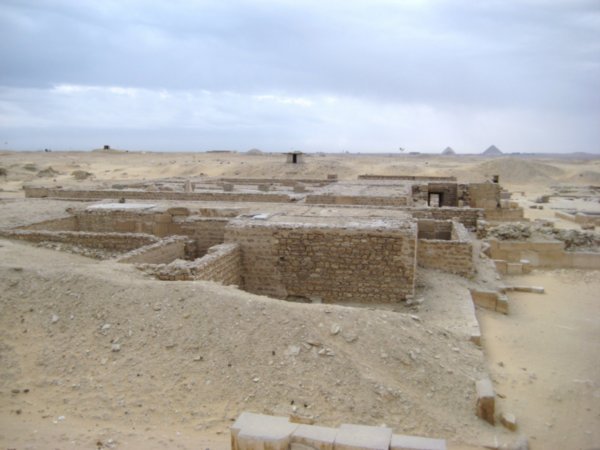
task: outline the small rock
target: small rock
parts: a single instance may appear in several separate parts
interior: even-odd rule
[[[119,352],[121,348],[121,345],[117,343],[113,344],[112,343],[111,351],[114,352]]]
[[[340,325],[336,324],[333,324],[331,327],[330,332],[332,335],[336,335],[340,333],[341,329]]]
[[[111,328],[111,324],[105,323],[107,324],[102,325],[101,330],[103,331],[107,331]]]
[[[516,419],[514,415],[510,413],[502,413],[500,417],[500,420],[503,426],[512,431],[515,431],[517,427],[517,423]]]
[[[153,310],[156,311],[160,311],[161,309],[161,305],[157,304],[153,306]]]
[[[59,321],[59,316],[55,314],[53,314],[51,320],[52,323],[55,323]]]
[[[258,383],[260,380],[260,378],[258,377],[254,377],[252,380],[253,382]]]
[[[421,321],[421,318],[419,316],[411,314],[410,316],[411,318],[412,319],[419,322]]]
[[[298,356],[300,353],[301,349],[299,346],[291,345],[290,344],[284,353],[288,356]]]
[[[323,348],[318,351],[318,353],[319,355],[324,356],[335,356],[335,354],[331,349],[325,348]]]

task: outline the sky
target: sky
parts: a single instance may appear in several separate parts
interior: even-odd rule
[[[89,150],[107,145],[120,149],[163,151],[198,151],[218,149],[278,151],[371,152],[440,152],[449,145],[458,153],[480,153],[493,143],[504,152],[600,152],[600,0],[98,0],[0,0],[0,149],[27,150]]]

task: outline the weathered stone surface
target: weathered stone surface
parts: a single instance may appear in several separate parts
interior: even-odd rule
[[[338,431],[337,429],[325,427],[309,425],[300,425],[294,432],[291,440],[292,444],[297,443],[312,447],[317,450],[333,450],[335,441]]]
[[[446,444],[445,440],[403,435],[393,435],[390,446],[390,450],[446,450]]]
[[[476,381],[476,389],[477,395],[476,412],[477,416],[491,424],[494,425],[495,421],[495,393],[491,382],[488,378]]]
[[[339,429],[335,441],[335,450],[388,450],[392,439],[392,429],[385,427],[378,427],[359,425],[342,424]]]
[[[517,422],[516,418],[513,414],[509,413],[502,413],[500,417],[500,422],[501,422],[503,426],[512,431],[515,431],[517,428]]]
[[[262,450],[262,442],[259,438],[260,435],[270,436],[270,439],[274,439],[277,446],[282,439],[286,443],[286,435],[287,437],[287,445],[289,445],[289,437],[298,425],[290,424],[286,417],[272,416],[247,412],[242,412],[230,428],[231,438],[231,446],[232,450],[248,450],[256,448]],[[243,446],[240,445],[240,434],[245,431],[249,431],[243,435]],[[270,428],[275,431],[272,436],[268,430]],[[280,448],[287,450],[287,447]],[[250,430],[256,430],[251,433]]]

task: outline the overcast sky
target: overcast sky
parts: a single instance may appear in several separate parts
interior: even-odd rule
[[[582,151],[600,153],[600,0],[183,0],[0,0],[0,149],[92,149],[107,144],[117,148],[156,150],[260,149],[268,151],[328,151],[393,152],[402,147],[409,151],[441,152],[447,145],[459,152],[480,152],[493,143],[505,152],[559,152]]]

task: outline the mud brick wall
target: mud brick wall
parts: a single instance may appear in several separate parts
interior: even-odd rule
[[[473,250],[472,242],[458,241],[419,239],[417,250],[417,262],[420,267],[437,269],[445,272],[452,273],[464,276],[468,276],[472,274],[474,269]]]
[[[11,239],[24,240],[31,242],[54,242],[65,243],[90,248],[113,250],[125,252],[159,241],[155,236],[144,234],[110,233],[81,232],[73,231],[48,231],[26,230],[12,230],[10,231],[0,231],[0,236]]]
[[[189,239],[186,237],[175,236],[169,238],[163,239],[158,242],[138,248],[120,257],[117,262],[126,263],[146,263],[150,264],[169,263],[176,259],[183,259],[186,255],[186,248]]]
[[[254,224],[243,221],[234,221],[226,228],[226,241],[239,242],[242,252],[244,286],[247,291],[282,298],[290,296],[311,298],[318,297],[325,303],[348,302],[394,302],[399,301],[414,293],[417,230],[415,223],[406,222],[402,228],[347,228],[312,225],[299,226],[292,224]]]
[[[49,188],[24,186],[25,196],[33,198],[42,198],[46,197],[55,198],[87,200],[100,199],[118,199],[122,198],[140,200],[171,200],[194,201],[218,201],[241,202],[289,202],[293,200],[289,195],[280,193],[244,192],[184,192],[162,191],[122,190],[73,190]]]
[[[73,215],[68,217],[59,219],[54,219],[36,223],[18,228],[18,229],[29,230],[35,230],[58,231],[77,231],[77,226],[76,219]]]
[[[428,193],[436,193],[442,195],[441,202],[442,202],[440,206],[458,207],[458,200],[457,187],[456,183],[428,183],[427,187]]]
[[[466,208],[440,207],[442,208],[408,208],[407,211],[412,214],[414,218],[419,219],[451,220],[455,218],[467,228],[470,229],[475,229],[479,219],[483,218],[483,209]]]
[[[76,225],[78,230],[85,231],[105,232],[109,231],[152,234],[161,237],[173,235],[187,236],[195,240],[198,254],[204,254],[210,247],[224,242],[224,228],[230,219],[226,217],[176,216],[166,213],[156,213],[121,211],[86,211],[76,215]]]
[[[496,183],[486,183],[472,183],[463,188],[469,192],[463,193],[463,197],[469,201],[468,205],[473,208],[496,209],[500,203],[500,199],[501,186]]]
[[[197,249],[198,255],[202,255],[206,253],[209,248],[224,242],[225,227],[231,218],[223,217],[208,217],[190,216],[188,217],[175,217],[173,222],[168,226],[168,234],[185,235],[195,240]]]
[[[524,212],[522,208],[518,207],[519,208],[504,208],[486,209],[484,213],[485,219],[491,221],[519,221],[524,219]]]
[[[408,198],[405,196],[397,196],[393,197],[387,196],[349,196],[311,194],[306,196],[305,203],[312,204],[325,204],[348,205],[364,205],[387,206],[407,206],[408,202]]]
[[[418,239],[426,239],[449,240],[452,238],[452,232],[453,226],[452,221],[448,220],[444,221],[425,219],[417,220],[418,226]]]
[[[98,211],[86,211],[78,212],[75,217],[77,231],[102,232],[142,233],[159,235],[156,231],[155,226],[161,219],[157,214],[132,211],[96,210]]]
[[[193,261],[176,261],[171,264],[158,268],[155,274],[159,279],[175,281],[176,280],[199,280],[212,281],[227,285],[242,286],[242,263],[240,245],[233,243],[226,243],[211,247],[206,255]]]
[[[364,174],[358,176],[358,179],[377,180],[390,180],[423,181],[434,181],[432,180],[441,181],[456,181],[456,177],[450,176],[446,177],[440,176],[419,176],[397,175],[378,175]]]

